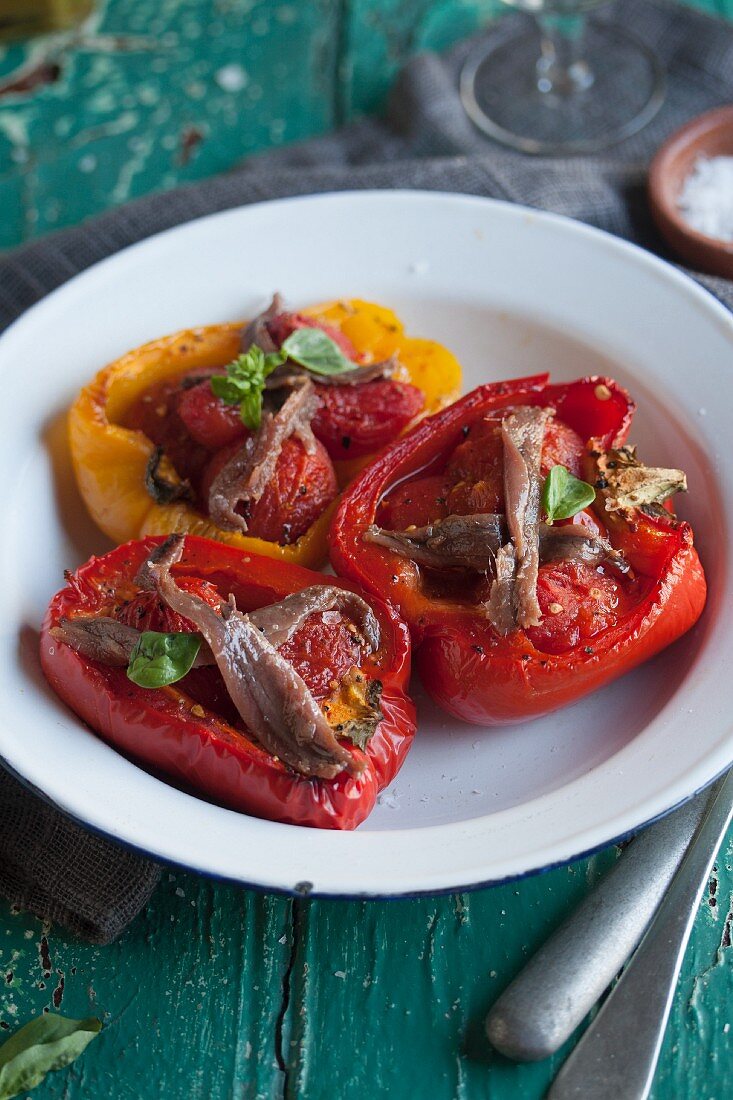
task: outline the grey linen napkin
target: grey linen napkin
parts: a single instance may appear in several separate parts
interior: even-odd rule
[[[20,909],[29,910],[46,921],[62,924],[78,936],[93,943],[105,944],[117,938],[146,902],[158,881],[160,871],[156,864],[82,828],[29,790],[0,767],[0,892]]]
[[[733,26],[661,0],[617,0],[600,17],[619,20],[655,49],[668,69],[668,97],[661,112],[650,126],[601,157],[535,160],[493,145],[475,131],[463,112],[457,92],[458,71],[473,42],[459,44],[443,58],[425,53],[410,60],[397,80],[384,120],[364,119],[335,134],[251,159],[230,174],[161,195],[149,197],[24,247],[0,259],[0,328],[6,327],[29,306],[91,264],[151,234],[208,213],[273,198],[326,191],[405,188],[450,191],[501,198],[572,216],[658,251],[662,250],[649,219],[644,192],[645,171],[651,154],[667,135],[696,113],[733,100]],[[0,891],[15,903],[64,924],[78,934],[103,943],[115,937],[146,901],[159,873],[155,865],[81,829],[6,774],[0,773]],[[721,300],[733,308],[733,285],[723,280],[696,276]],[[518,15],[510,15],[489,33],[505,35]]]

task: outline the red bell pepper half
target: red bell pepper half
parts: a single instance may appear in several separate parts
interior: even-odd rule
[[[395,612],[377,598],[369,601],[380,626],[380,643],[375,654],[360,653],[343,619],[333,613],[311,616],[282,649],[317,700],[322,702],[357,656],[359,673],[382,684],[379,706],[382,716],[364,751],[349,744],[355,758],[366,765],[358,776],[343,771],[332,779],[308,778],[291,770],[251,739],[231,702],[217,667],[194,667],[183,679],[164,688],[140,688],[128,678],[126,669],[90,659],[50,634],[60,621],[103,614],[144,630],[191,630],[180,617],[162,605],[156,592],[141,591],[134,581],[139,569],[164,539],[151,537],[123,545],[102,557],[94,558],[67,577],[67,585],[50,602],[41,632],[40,651],[42,667],[53,689],[90,727],[123,753],[225,807],[286,823],[333,829],[353,829],[369,815],[380,789],[392,780],[406,755],[415,731],[414,706],[405,692],[410,672],[410,634]],[[288,563],[243,553],[222,543],[186,535],[182,558],[170,571],[180,588],[226,599],[232,592],[240,611],[251,612],[326,579],[347,590],[353,586]]]
[[[412,432],[384,450],[347,490],[330,531],[330,556],[337,572],[391,601],[410,625],[419,673],[430,695],[442,707],[463,720],[489,726],[525,720],[551,712],[610,682],[663,649],[692,626],[702,611],[706,593],[704,574],[693,544],[692,529],[660,506],[606,514],[600,491],[592,508],[577,518],[624,554],[628,575],[565,563],[540,569],[537,591],[544,617],[538,626],[499,634],[485,614],[488,581],[461,579],[460,572],[442,576],[364,537],[370,525],[403,529],[437,522],[438,515],[497,512],[502,506],[501,466],[497,489],[484,469],[471,479],[470,471],[486,464],[491,445],[490,426],[501,422],[501,410],[524,405],[548,407],[555,411],[547,431],[558,462],[591,481],[593,454],[624,445],[635,408],[625,391],[610,379],[594,377],[563,385],[550,385],[547,374],[534,377],[481,386],[448,408],[421,422]]]

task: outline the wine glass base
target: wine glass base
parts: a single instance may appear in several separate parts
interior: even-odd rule
[[[634,36],[616,26],[598,22],[587,25],[577,72],[564,90],[542,80],[539,31],[533,23],[478,48],[469,55],[461,71],[460,92],[463,105],[473,123],[487,135],[511,147],[533,154],[589,153],[601,150],[637,132],[657,114],[665,95],[665,74],[655,54]]]

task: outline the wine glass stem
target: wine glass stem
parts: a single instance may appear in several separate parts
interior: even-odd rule
[[[567,15],[537,14],[535,18],[540,32],[541,53],[536,66],[537,88],[548,103],[564,101],[577,96],[593,84],[593,73],[582,55],[586,18],[584,14]]]

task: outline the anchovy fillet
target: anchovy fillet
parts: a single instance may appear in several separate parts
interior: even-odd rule
[[[241,449],[221,469],[211,484],[208,503],[209,515],[213,522],[224,529],[246,532],[248,528],[246,517],[238,510],[243,506],[251,508],[262,496],[273,474],[284,443],[292,434],[300,438],[307,452],[313,454],[316,444],[310,425],[317,407],[317,399],[314,386],[308,379],[293,389],[280,409],[275,413],[264,410],[260,426],[255,435],[247,439]]]
[[[74,618],[60,618],[57,626],[51,628],[50,633],[55,640],[69,646],[83,656],[107,665],[122,667],[127,666],[131,654],[140,636],[140,631],[109,617],[79,616]]]
[[[365,541],[380,545],[421,565],[439,569],[460,569],[482,574],[494,568],[494,559],[509,536],[505,517],[500,514],[484,513],[469,515],[450,515],[427,526],[392,532],[372,524],[364,533]],[[539,528],[539,554],[541,563],[557,561],[579,561],[593,566],[609,560],[624,572],[628,568],[621,553],[613,549],[607,539],[595,535],[586,528],[575,524],[562,526],[541,524]]]
[[[265,749],[302,775],[331,779],[344,770],[355,776],[363,770],[363,764],[338,742],[310,690],[291,664],[285,660],[249,616],[236,610],[232,602],[222,604],[221,615],[202,599],[179,588],[169,570],[181,557],[184,543],[182,535],[172,535],[146,561],[145,574],[169,607],[194,623],[208,644],[230,695],[246,727]]]
[[[353,622],[363,642],[371,653],[379,647],[380,633],[379,623],[370,606],[358,594],[330,585],[315,585],[284,598],[280,601],[249,613],[247,617],[254,627],[259,630],[277,650],[286,644],[312,614],[334,611],[347,617]],[[139,629],[120,622],[111,616],[89,616],[63,617],[50,632],[53,637],[88,658],[110,666],[125,667],[142,633]],[[210,666],[215,663],[214,656],[204,639],[192,667]],[[147,579],[146,588],[154,582],[148,569],[144,575]]]
[[[319,374],[314,378],[320,386],[353,386],[368,383],[379,379],[392,377],[400,367],[399,360],[393,356],[386,360],[364,366],[357,366],[352,370],[346,370],[338,374],[324,375]],[[267,389],[275,389],[296,384],[305,377],[315,377],[307,368],[288,360],[270,374],[265,383]]]
[[[266,354],[277,352],[279,348],[270,334],[268,324],[283,312],[284,303],[280,293],[275,293],[268,307],[248,323],[243,331],[241,341],[241,351],[246,352],[255,344]],[[364,384],[380,378],[391,377],[400,366],[399,361],[394,355],[383,361],[333,375],[318,375],[317,380],[319,385],[336,386]],[[272,372],[266,382],[266,389],[274,389],[297,384],[304,378],[313,377],[307,368],[291,361],[287,361]]]
[[[240,345],[242,353],[246,353],[253,345],[257,345],[266,355],[275,352],[279,349],[270,335],[267,324],[283,311],[283,300],[280,294],[276,292],[273,296],[269,306],[247,324],[243,330]]]
[[[516,580],[516,550],[512,543],[507,543],[497,552],[495,565],[496,575],[491,587],[489,598],[485,605],[486,615],[499,634],[508,634],[515,628],[514,599]]]
[[[370,606],[357,594],[333,585],[314,585],[284,598],[279,602],[249,613],[248,618],[266,637],[271,644],[277,648],[285,644],[312,614],[319,612],[336,611],[350,618],[355,624],[371,652],[375,652],[379,645],[380,635],[379,623]]]
[[[489,513],[464,516],[452,515],[421,528],[414,528],[403,531],[389,531],[372,524],[364,534],[365,541],[383,546],[422,565],[437,568],[456,568],[482,573],[490,569],[492,556],[496,554],[506,537],[506,524],[503,516]]]

